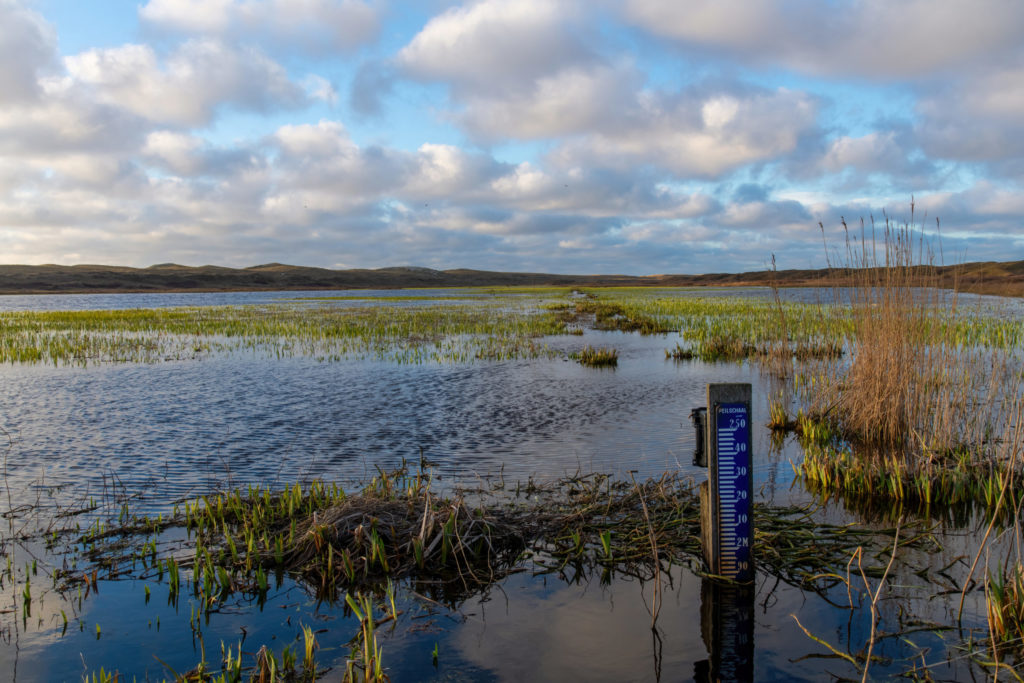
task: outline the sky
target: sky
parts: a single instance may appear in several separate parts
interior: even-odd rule
[[[459,3],[430,0],[0,0],[0,263],[147,265],[162,263],[243,267],[273,262],[334,268],[408,266],[538,272],[635,274],[732,272],[824,266],[845,248],[844,218],[856,240],[861,228],[910,221],[925,233],[936,263],[1024,260],[1024,3],[1014,0],[490,0]]]

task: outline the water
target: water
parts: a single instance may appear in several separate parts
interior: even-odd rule
[[[243,352],[148,365],[114,364],[79,368],[18,365],[1,367],[0,424],[12,439],[3,462],[10,508],[33,504],[44,511],[72,499],[108,501],[128,492],[136,512],[167,513],[179,499],[252,483],[276,486],[319,478],[350,484],[424,455],[432,464],[441,489],[503,478],[506,482],[553,479],[578,470],[644,478],[675,470],[701,480],[706,474],[690,463],[695,441],[689,410],[704,404],[707,382],[748,382],[754,385],[754,424],[767,420],[767,387],[756,367],[745,364],[674,363],[663,358],[678,338],[589,331],[583,336],[544,340],[565,355],[587,344],[618,348],[620,365],[612,371],[586,368],[562,358],[453,365],[402,365],[370,361],[319,362],[304,357],[275,359]],[[720,639],[708,636],[708,624],[723,621],[708,611],[723,604],[688,568],[672,569],[655,637],[649,627],[653,585],[621,577],[610,579],[515,575],[450,610],[402,591],[402,616],[382,638],[392,680],[688,680],[722,656]],[[75,607],[49,590],[45,571],[32,581],[41,600],[30,619],[19,620],[20,597],[6,582],[3,609],[13,608],[0,631],[0,675],[19,680],[75,680],[101,666],[144,678],[171,676],[154,655],[181,673],[199,662],[200,644],[188,620],[189,602],[167,605],[167,586],[151,578],[100,582],[99,593]],[[857,672],[843,661],[818,659],[825,650],[805,635],[790,615],[843,651],[855,652],[868,639],[870,618],[862,603],[850,611],[845,586],[823,596],[761,576],[746,605],[755,615],[748,652],[756,679],[820,680],[826,671]],[[306,589],[286,581],[263,608],[238,602],[226,605],[201,629],[208,658],[243,639],[250,655],[263,643],[279,651],[298,637],[300,623],[321,627],[319,660],[340,675],[357,622],[341,608],[318,603]],[[0,310],[91,309],[267,303],[325,292],[0,296]],[[906,622],[948,624],[957,596],[932,597],[931,585],[904,566],[893,578],[899,588],[882,606],[890,631]],[[760,500],[778,505],[811,500],[793,480],[791,461],[801,457],[792,444],[769,455],[767,430],[755,429],[755,489]],[[895,637],[884,641],[876,652],[892,660],[876,665],[878,673],[905,671],[916,647],[944,653],[946,632],[924,629],[911,648]],[[948,550],[917,562],[942,566],[970,554],[973,535],[948,532],[942,538]],[[19,567],[46,552],[36,544],[8,542],[3,547]],[[968,599],[967,625],[984,624],[984,605],[977,592]],[[856,520],[853,514],[834,507],[820,514],[838,523]],[[819,293],[784,290],[785,296],[813,301]],[[960,662],[941,670],[956,677],[970,669]],[[72,619],[68,633],[60,635],[61,609]],[[392,297],[395,291],[333,293]],[[426,289],[420,294],[441,298],[459,294]],[[745,290],[742,295],[770,296],[770,289]],[[436,669],[429,654],[436,644],[441,654]],[[144,603],[144,586],[152,588],[153,601]]]
[[[3,426],[15,442],[7,464],[8,481],[26,492],[34,485],[59,486],[72,483],[95,494],[113,479],[130,490],[158,489],[161,494],[145,512],[155,512],[176,499],[224,487],[281,483],[320,478],[350,483],[423,455],[435,464],[441,479],[465,482],[503,473],[506,479],[552,478],[576,471],[655,476],[669,469],[699,474],[691,464],[695,433],[689,422],[690,409],[704,404],[706,382],[757,382],[757,370],[738,364],[675,363],[664,359],[664,349],[675,347],[675,335],[648,337],[619,333],[591,332],[584,336],[547,339],[567,353],[586,344],[615,346],[620,352],[619,367],[605,370],[587,368],[563,358],[456,365],[405,365],[368,361],[319,362],[306,358],[271,359],[243,353],[150,365],[118,364],[85,367],[9,366],[3,369],[5,389],[0,399]],[[761,485],[772,463],[760,463]],[[763,410],[767,400],[760,394],[755,410]]]
[[[488,296],[483,288],[476,294],[467,294],[466,290],[452,289],[425,289],[379,290],[360,289],[356,290],[339,290],[223,292],[141,293],[7,295],[0,295],[0,311],[111,310],[203,306],[277,304],[288,301],[297,301],[327,297],[364,297],[370,299],[378,299],[397,296],[407,297],[428,297],[441,300],[471,296]]]

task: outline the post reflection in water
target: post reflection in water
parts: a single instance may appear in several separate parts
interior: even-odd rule
[[[700,683],[715,683],[729,681],[754,681],[754,585],[729,584],[704,578],[701,588],[701,635],[709,655],[708,659],[696,662],[694,666],[694,680]]]

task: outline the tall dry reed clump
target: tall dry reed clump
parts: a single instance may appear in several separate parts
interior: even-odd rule
[[[851,235],[846,225],[846,263],[837,268],[830,262],[839,303],[849,307],[852,325],[847,366],[837,369],[840,380],[831,384],[830,406],[843,432],[863,447],[934,457],[965,449],[975,452],[986,445],[992,432],[1005,424],[1004,406],[1013,396],[1013,350],[978,347],[967,344],[960,334],[978,312],[959,308],[956,287],[945,289],[934,262],[935,255],[921,227],[914,224],[912,203],[910,221],[899,225],[886,217],[881,237],[872,219],[869,231],[862,223],[860,235]]]
[[[794,374],[794,389],[807,412],[796,420],[805,448],[801,470],[808,483],[821,492],[915,501],[925,505],[975,502],[997,508],[1009,481],[1016,481],[1022,455],[1009,437],[1022,404],[1022,356],[1017,335],[993,339],[975,333],[991,324],[993,313],[978,306],[961,307],[953,281],[941,280],[930,242],[914,219],[911,203],[911,220],[898,225],[887,217],[883,226],[871,222],[852,235],[844,220],[845,252],[829,259],[836,306],[849,320],[844,357],[819,359]]]

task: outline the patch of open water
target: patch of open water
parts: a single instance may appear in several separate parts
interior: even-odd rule
[[[549,480],[578,471],[647,478],[671,469],[703,479],[704,471],[690,464],[695,440],[688,411],[703,404],[707,382],[752,382],[755,424],[767,418],[767,386],[756,368],[746,364],[673,363],[663,356],[677,338],[590,331],[582,336],[549,338],[546,343],[566,354],[587,344],[618,348],[620,365],[614,370],[589,369],[563,358],[450,365],[403,365],[371,361],[319,362],[303,357],[274,359],[243,352],[148,365],[116,364],[88,367],[8,366],[1,368],[0,423],[13,439],[5,464],[12,505],[47,501],[47,492],[62,486],[60,497],[107,497],[121,490],[145,495],[132,506],[137,512],[167,512],[179,498],[251,483],[278,486],[320,477],[350,484],[423,455],[432,462],[442,488],[486,478]],[[707,624],[721,624],[701,579],[684,567],[672,570],[655,637],[650,628],[651,584],[613,577],[608,583],[516,574],[450,612],[406,592],[400,597],[406,614],[383,639],[386,666],[394,680],[700,680],[721,644]],[[45,594],[32,617],[4,630],[0,651],[0,676],[20,680],[74,680],[103,666],[144,680],[171,676],[162,661],[180,673],[197,663],[201,646],[188,620],[189,600],[167,606],[165,586],[149,581],[154,599],[145,603],[143,580],[101,581],[99,593],[85,600],[66,634],[61,635],[59,611],[72,609],[54,593]],[[867,641],[870,618],[866,608],[846,609],[846,588],[824,597],[761,576],[747,607],[756,615],[749,645],[750,677],[760,680],[813,680],[856,672],[803,634],[791,616],[796,614],[807,630],[852,653]],[[208,658],[244,639],[246,651],[294,643],[302,623],[321,629],[319,661],[341,671],[357,621],[286,581],[264,607],[236,603],[215,614],[202,631]],[[767,430],[756,429],[755,490],[761,500],[777,504],[810,500],[793,479],[794,446],[770,453]],[[948,624],[954,596],[933,597],[933,588],[907,571],[890,579],[915,597],[883,604],[883,620],[890,629],[916,620],[923,624]],[[281,300],[281,293],[171,295],[86,295],[100,299],[47,301],[42,308],[264,303]],[[913,653],[931,648],[928,664],[946,659],[946,631],[922,627],[911,646],[895,637],[879,644],[877,674],[904,672]],[[940,565],[970,552],[972,535],[949,530],[942,538],[948,549],[920,562]],[[976,592],[968,598],[965,625],[984,624],[984,601]],[[42,550],[7,545],[17,565]],[[942,671],[957,678],[971,667],[958,659]],[[840,522],[856,517],[835,507],[823,514]],[[0,308],[28,306],[17,297],[0,297]],[[435,644],[441,653],[436,668],[430,658]]]

